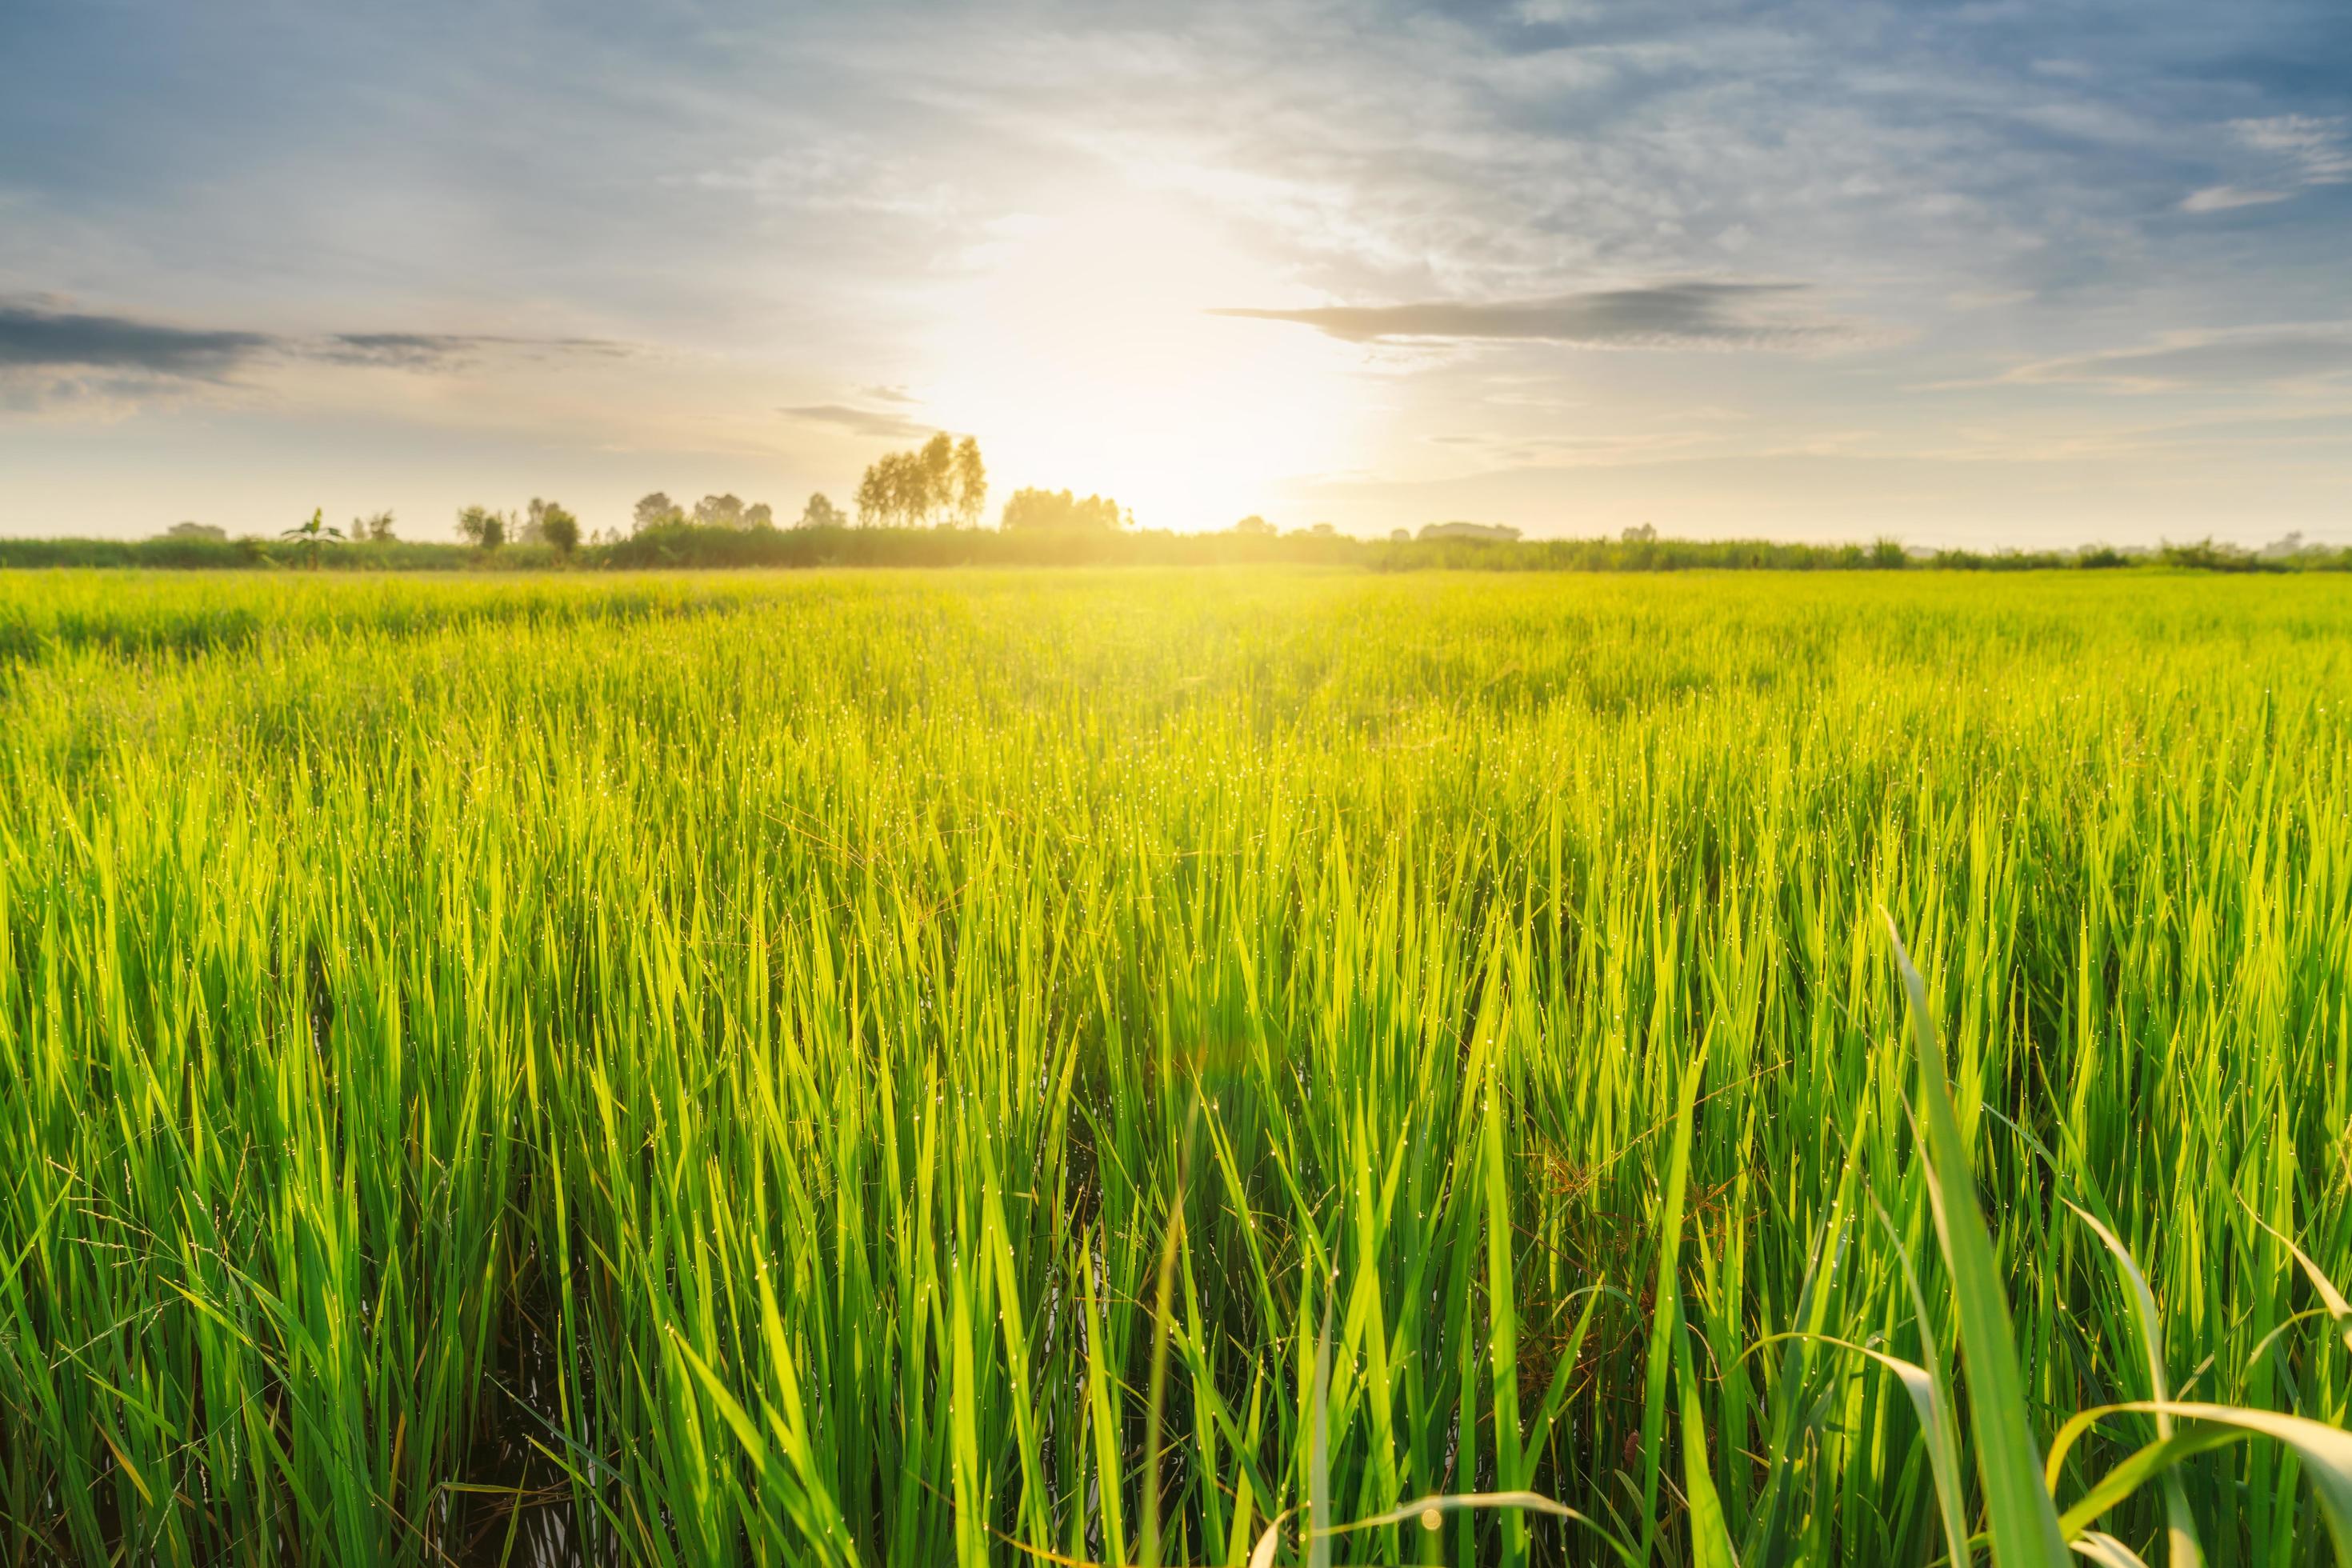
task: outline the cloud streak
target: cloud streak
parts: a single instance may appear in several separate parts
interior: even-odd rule
[[[402,331],[338,333],[316,339],[247,330],[194,329],[123,315],[50,310],[28,305],[0,303],[0,369],[107,371],[179,380],[219,381],[260,360],[307,360],[341,365],[443,373],[463,370],[495,353],[535,357],[578,353],[620,358],[634,352],[629,345],[606,340]]]
[[[608,340],[587,338],[538,338],[503,335],[405,332],[339,333],[317,344],[298,345],[298,351],[331,363],[422,371],[447,371],[466,368],[492,354],[505,353],[534,357],[572,353],[619,359],[635,352],[629,345]]]
[[[2197,190],[2180,203],[2181,211],[2197,214],[2231,210],[2250,206],[2274,204],[2290,199],[2292,193],[2263,189],[2251,189],[2230,185],[2218,185]]]
[[[2294,114],[2234,121],[2230,128],[2247,147],[2284,159],[2301,183],[2309,186],[2352,182],[2352,141],[2348,141],[2347,117]]]
[[[1859,336],[1851,324],[1804,313],[1798,307],[1807,286],[1793,283],[1685,281],[1643,287],[1486,302],[1433,301],[1381,306],[1336,306],[1299,309],[1224,308],[1208,312],[1216,316],[1305,324],[1340,340],[1353,342],[1497,341],[1542,342],[1601,350],[1784,350],[1833,346]]]
[[[2200,388],[2287,387],[2352,374],[2352,322],[2270,326],[2220,332],[2175,333],[2152,345],[2047,360],[2021,366],[1998,378],[2007,384],[2091,386],[2123,392],[2163,392]]]
[[[779,408],[778,412],[802,422],[835,427],[860,436],[901,440],[919,439],[928,436],[933,428],[887,412],[863,409],[848,405],[829,404]]]

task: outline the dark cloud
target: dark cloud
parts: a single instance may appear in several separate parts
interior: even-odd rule
[[[606,340],[578,338],[533,338],[495,335],[403,332],[337,333],[311,350],[316,357],[337,363],[427,371],[468,367],[488,354],[520,354],[535,357],[573,353],[621,358],[632,352],[628,345]]]
[[[530,357],[576,353],[617,356],[632,352],[627,345],[603,340],[414,332],[341,333],[320,338],[292,337],[256,331],[189,329],[126,316],[47,310],[32,305],[0,303],[0,368],[107,371],[187,380],[218,380],[260,358],[307,359],[334,363],[428,372],[458,370],[493,354]]]
[[[1287,310],[1231,308],[1210,311],[1214,315],[1299,323],[1349,342],[1396,340],[1501,340],[1549,342],[1601,349],[1780,349],[1825,345],[1854,335],[1843,322],[1791,314],[1788,308],[1804,292],[1805,285],[1783,283],[1691,281],[1525,300],[1475,303],[1437,301],[1383,306],[1345,306]]]
[[[895,439],[919,439],[931,433],[931,427],[910,421],[898,415],[840,405],[821,405],[783,407],[778,411],[793,418],[809,423],[832,426],[858,435]]]
[[[276,345],[270,334],[253,331],[192,330],[116,316],[52,311],[0,303],[0,366],[100,369],[193,378],[215,378]]]

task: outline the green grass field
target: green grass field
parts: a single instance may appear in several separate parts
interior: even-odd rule
[[[2168,576],[1511,578],[1265,572],[496,579],[16,574],[0,578],[0,1557],[10,1563],[1240,1563],[1389,1562],[1934,1563],[1958,1536],[2006,1565],[2086,1550],[2252,1568],[2329,1561],[2352,1363],[2336,1283],[2352,1272],[2352,581]],[[2113,1412],[2042,1468],[2070,1415],[2154,1395],[2207,1414]],[[1527,1489],[1588,1516],[1419,1500]],[[1909,1014],[1883,907],[1926,979],[1927,1015]],[[2307,1418],[2231,1444],[2227,1408]]]

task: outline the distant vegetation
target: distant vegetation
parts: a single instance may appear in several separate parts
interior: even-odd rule
[[[383,571],[877,566],[1193,565],[1289,563],[1381,572],[1434,570],[1501,572],[1860,571],[2089,571],[2156,567],[2233,574],[2352,570],[2352,549],[2315,547],[2260,552],[2206,540],[2130,552],[2101,545],[2076,550],[1908,552],[1891,539],[1869,544],[1658,538],[1491,540],[1426,529],[1418,534],[1362,541],[1324,526],[1283,531],[1255,517],[1224,531],[1187,533],[1128,526],[1125,512],[1107,499],[1026,489],[1013,496],[1003,528],[856,526],[823,495],[815,495],[792,528],[695,521],[683,510],[634,531],[583,537],[572,514],[558,508],[535,534],[511,515],[468,508],[465,542],[402,541],[386,533],[359,540],[345,529],[341,549],[295,539],[229,538],[221,530],[184,523],[151,540],[0,539],[0,566],[234,569],[317,566],[325,571]]]
[[[402,541],[389,510],[335,528],[320,514],[274,538],[233,537],[218,526],[184,521],[151,540],[0,539],[0,567],[299,568],[379,571],[877,566],[1189,565],[1287,563],[1388,572],[1431,570],[1597,573],[1693,571],[2098,570],[2148,565],[2211,572],[2352,571],[2352,547],[2319,548],[2293,533],[2258,552],[2209,540],[2126,551],[2105,545],[2040,551],[1911,550],[1889,535],[1866,544],[1665,538],[1647,523],[1609,537],[1528,540],[1512,526],[1453,519],[1362,541],[1323,521],[1286,531],[1255,513],[1217,532],[1182,532],[1138,527],[1133,512],[1110,497],[1028,487],[1012,493],[994,529],[981,527],[990,485],[977,440],[937,434],[921,447],[884,456],[867,468],[856,492],[854,517],[822,492],[812,494],[790,526],[779,527],[770,503],[709,493],[688,508],[656,489],[633,506],[627,529],[583,534],[579,518],[558,502],[534,498],[518,511],[467,505],[456,517],[459,542]]]
[[[1005,505],[1002,527],[1009,532],[1057,534],[1082,537],[1100,537],[1115,534],[1132,526],[1132,515],[1112,500],[1092,494],[1078,500],[1068,489],[1057,492],[1026,488],[1015,493]]]

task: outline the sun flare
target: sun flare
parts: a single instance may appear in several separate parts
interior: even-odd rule
[[[1008,223],[982,248],[979,276],[946,295],[946,321],[933,341],[937,364],[926,384],[931,415],[948,427],[983,430],[1000,498],[1026,484],[1115,495],[1144,525],[1188,530],[1224,527],[1244,513],[1273,510],[1272,490],[1285,478],[1342,467],[1360,435],[1362,409],[1351,374],[1360,353],[1342,343],[1208,315],[1215,306],[1290,291],[1276,272],[1215,232],[1152,204],[1129,204]]]

